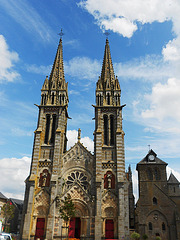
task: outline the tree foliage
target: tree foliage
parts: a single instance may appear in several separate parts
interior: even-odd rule
[[[141,237],[145,240],[148,239],[148,235],[145,234]]]
[[[67,195],[67,197],[64,197],[64,200],[61,200],[60,206],[59,210],[61,218],[65,221],[66,225],[67,225],[67,224],[70,219],[70,218],[75,216],[75,208],[74,203],[73,203],[70,195]]]
[[[134,232],[131,234],[131,238],[137,240],[140,238],[140,234],[136,232]]]
[[[161,240],[161,237],[157,236],[156,239],[157,240]]]
[[[7,225],[10,219],[11,220],[14,216],[15,208],[9,200],[7,203],[5,203],[1,209],[3,217],[4,217],[4,223],[5,231],[7,231]]]

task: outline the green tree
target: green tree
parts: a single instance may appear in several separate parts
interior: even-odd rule
[[[67,197],[65,196],[63,201],[62,198],[60,202],[60,206],[59,210],[61,218],[63,219],[66,225],[66,229],[68,229],[69,226],[68,225],[70,218],[74,217],[75,215],[75,208],[74,203],[73,203],[70,195],[68,193]],[[68,236],[68,233],[67,234]]]
[[[162,237],[158,236],[157,235],[156,240],[161,240],[161,238]]]
[[[144,240],[148,239],[148,237],[145,233],[142,237]]]
[[[140,238],[140,234],[136,232],[134,232],[131,234],[131,238],[137,240]]]
[[[15,208],[9,200],[7,203],[5,203],[1,209],[4,220],[4,230],[5,232],[9,232],[9,222],[14,216]]]

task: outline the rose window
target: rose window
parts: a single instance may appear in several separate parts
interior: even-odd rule
[[[78,183],[80,185],[86,190],[88,189],[88,183],[87,178],[84,174],[84,173],[76,171],[77,172],[72,172],[67,178],[67,179],[66,183],[69,189],[73,184]]]

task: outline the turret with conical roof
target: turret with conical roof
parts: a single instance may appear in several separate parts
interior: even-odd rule
[[[108,39],[106,39],[106,43],[105,48],[103,61],[101,75],[97,83],[96,90],[96,104],[99,106],[104,106],[108,105],[115,106],[119,106],[120,104],[120,97],[121,91],[119,82],[116,75],[116,77],[115,78],[114,71],[111,57],[109,43]]]
[[[58,105],[62,106],[68,104],[68,85],[65,80],[64,72],[63,59],[63,55],[62,38],[60,38],[60,39],[56,55],[54,62],[49,79],[47,75],[41,90],[41,105]]]

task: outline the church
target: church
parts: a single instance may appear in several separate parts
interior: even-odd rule
[[[81,143],[81,132],[79,128],[77,141],[74,146],[67,150],[67,121],[69,117],[68,112],[68,85],[65,79],[63,60],[63,49],[61,36],[50,76],[46,78],[41,90],[41,102],[38,106],[39,112],[37,127],[35,131],[33,150],[29,177],[25,180],[26,185],[24,202],[23,217],[21,228],[20,239],[26,240],[35,239],[66,239],[67,230],[65,224],[59,213],[59,208],[63,199],[70,195],[75,207],[75,216],[70,219],[67,237],[75,239],[99,240],[104,239],[130,239],[130,235],[134,230],[140,233],[142,237],[145,233],[151,240],[158,236],[162,239],[180,239],[180,195],[179,182],[172,173],[168,181],[166,175],[166,163],[158,158],[156,153],[150,150],[145,158],[136,165],[139,177],[139,199],[135,208],[132,184],[132,176],[131,167],[126,173],[125,166],[125,159],[124,134],[122,123],[122,110],[125,105],[121,105],[121,90],[118,78],[115,77],[108,39],[106,41],[101,74],[96,84],[96,102],[93,106],[95,115],[94,146],[94,155]]]

